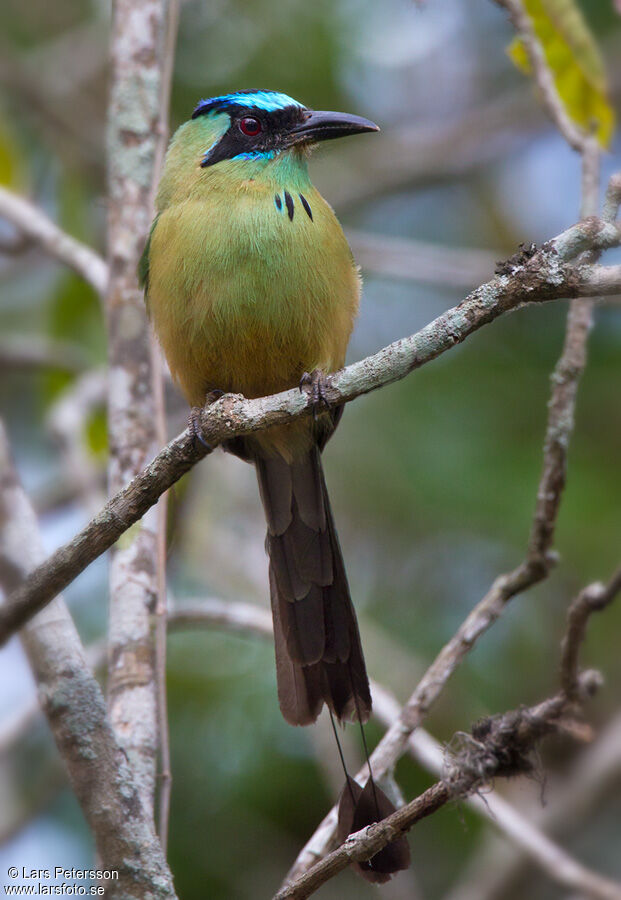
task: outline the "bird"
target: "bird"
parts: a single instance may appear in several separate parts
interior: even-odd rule
[[[362,727],[371,714],[372,701],[360,636],[321,461],[321,453],[340,420],[344,407],[330,407],[325,400],[325,376],[342,367],[359,305],[362,284],[359,271],[334,211],[309,180],[308,160],[312,146],[325,140],[380,130],[372,121],[352,114],[312,110],[280,91],[242,90],[202,100],[170,141],[156,198],[156,212],[138,269],[148,312],[173,377],[192,408],[189,424],[199,440],[198,410],[229,391],[256,398],[298,386],[312,394],[314,415],[226,441],[223,448],[255,466],[267,524],[266,543],[274,633],[278,698],[283,717],[292,725],[310,725],[328,705],[346,779],[339,803],[338,832],[341,837],[388,816],[396,808],[374,781]],[[364,789],[348,775],[333,719],[360,724],[370,777]],[[372,882],[383,882],[411,863],[407,839],[398,836],[371,859],[356,865],[361,876]]]
[[[241,90],[202,100],[170,141],[156,198],[156,212],[139,269],[148,313],[174,379],[193,410],[229,391],[255,399],[297,386],[313,394],[315,414],[226,442],[225,449],[255,465],[266,522],[279,706],[285,719],[295,726],[315,722],[325,703],[341,722],[367,722],[371,711],[371,697],[358,626],[322,467],[321,454],[340,419],[343,407],[331,408],[323,401],[324,377],[342,367],[360,300],[361,276],[334,211],[310,181],[308,163],[311,147],[322,141],[380,130],[374,123],[357,115],[313,110],[280,91]]]

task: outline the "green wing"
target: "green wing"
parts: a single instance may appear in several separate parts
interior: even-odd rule
[[[143,288],[145,296],[145,302],[148,310],[148,299],[150,250],[151,242],[159,216],[158,214],[152,223],[143,253],[138,264],[138,277],[139,285]]]

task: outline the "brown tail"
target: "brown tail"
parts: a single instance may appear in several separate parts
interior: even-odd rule
[[[313,447],[305,457],[290,464],[278,456],[255,458],[261,495],[268,523],[266,545],[269,556],[271,602],[273,615],[279,704],[284,717],[290,724],[305,725],[315,721],[325,702],[339,719],[366,722],[371,712],[371,697],[358,629],[340,548],[332,517],[318,447]]]

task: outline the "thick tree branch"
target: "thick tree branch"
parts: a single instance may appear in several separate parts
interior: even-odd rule
[[[150,813],[142,804],[132,769],[108,722],[103,695],[89,667],[71,617],[62,599],[58,598],[27,625],[23,633],[24,646],[37,682],[40,700],[75,792],[94,836],[102,868],[119,870],[119,880],[115,884],[119,896],[141,900],[164,900],[175,896],[169,871],[154,830]],[[19,483],[10,457],[5,434],[0,425],[0,583],[6,591],[13,589],[44,556],[34,513]]]
[[[154,350],[136,272],[152,216],[152,194],[164,136],[161,102],[169,87],[162,82],[173,63],[166,58],[167,40],[168,0],[115,0],[110,44],[112,67],[107,131],[108,143],[108,250],[110,277],[106,299],[109,371],[108,381],[109,491],[115,493],[140,471],[161,444],[158,432],[161,366]],[[110,600],[108,704],[112,726],[128,754],[145,808],[154,808],[159,729],[156,653],[151,612],[158,596],[158,560],[166,557],[158,542],[158,516],[154,509],[111,552]]]
[[[575,225],[547,244],[526,262],[511,266],[511,274],[500,275],[473,291],[460,305],[449,310],[417,333],[387,346],[377,353],[328,377],[325,393],[330,404],[338,405],[402,378],[445,352],[494,319],[527,303],[544,302],[569,296],[594,296],[621,291],[621,266],[570,266],[565,261],[591,247],[606,248],[619,245],[621,235],[615,226],[592,219]],[[157,501],[158,497],[207,454],[208,450],[186,431],[168,444],[123,490],[115,495],[104,508],[73,540],[56,551],[46,563],[36,569],[0,612],[0,645],[31,616],[108,548]],[[312,400],[306,393],[293,389],[270,397],[246,400],[239,395],[227,395],[202,411],[201,422],[204,438],[213,447],[234,436],[246,434],[312,413]],[[521,585],[524,572],[516,571],[513,576]],[[502,593],[513,588],[509,585],[499,586]]]
[[[101,257],[88,247],[68,235],[57,226],[36,206],[0,185],[0,215],[9,221],[24,235],[41,246],[44,251],[54,258],[67,265],[83,278],[102,296],[105,292],[108,279],[108,269]]]

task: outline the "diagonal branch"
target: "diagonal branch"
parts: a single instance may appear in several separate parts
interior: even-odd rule
[[[461,747],[447,765],[448,772],[443,779],[423,794],[382,821],[350,836],[341,846],[310,867],[300,854],[298,863],[305,862],[304,866],[296,867],[274,900],[302,900],[351,863],[368,859],[422,818],[433,813],[451,799],[465,798],[478,791],[497,777],[508,777],[533,772],[532,753],[544,737],[556,731],[576,734],[574,717],[579,699],[588,699],[602,682],[593,672],[588,671],[577,677],[575,692],[571,695],[563,688],[558,694],[529,709],[524,708],[482,720],[473,727],[471,735],[461,735]],[[621,900],[621,886],[590,871],[551,844],[533,844],[531,833],[527,843],[533,856],[545,867],[554,859],[557,866],[556,879],[569,888],[582,891],[599,900]],[[621,590],[621,577],[617,571],[604,591],[606,606]],[[501,803],[499,811],[507,829],[515,831],[519,824],[506,804]],[[573,622],[570,616],[565,637],[562,644],[564,656],[569,643],[580,644],[584,636],[584,627],[578,637],[572,637]],[[381,777],[376,765],[372,765],[375,777]],[[583,592],[571,608],[579,606]],[[403,710],[396,720],[398,725],[403,717]]]
[[[589,896],[593,884],[598,884],[599,875],[576,861],[573,857],[498,793],[493,790],[486,791],[484,799],[476,794],[467,798],[467,803],[480,815],[487,819],[554,881],[566,887],[582,890]],[[238,602],[226,602],[212,597],[197,601],[184,601],[171,612],[169,627],[174,631],[197,627],[222,628],[229,632],[268,637],[272,637],[272,622],[269,610],[253,604]],[[421,728],[409,736],[407,748],[412,757],[436,776],[442,778],[445,772],[446,762],[444,748]],[[390,728],[399,718],[402,706],[390,692],[372,680],[373,714],[386,728]],[[616,592],[621,589],[621,569],[608,584],[605,594],[606,602],[611,602]]]
[[[286,884],[276,895],[274,900],[304,900],[329,880],[352,863],[369,859],[394,839],[402,834],[423,818],[434,813],[448,802],[467,797],[483,788],[497,777],[508,777],[532,771],[531,755],[543,738],[563,727],[563,718],[567,712],[567,696],[562,692],[531,708],[516,710],[484,720],[473,728],[473,735],[461,735],[461,748],[448,762],[446,776],[429,789],[385,819],[349,836],[346,841],[293,881]],[[621,900],[621,886],[587,869],[563,853],[556,878],[570,889],[587,891],[587,895],[598,900]]]
[[[48,218],[40,208],[0,185],[0,216],[11,222],[21,234],[40,245],[42,249],[52,257],[67,265],[88,282],[100,296],[104,294],[108,280],[108,269],[106,263],[95,251],[68,235]]]
[[[512,846],[537,865],[554,882],[582,892],[587,896],[593,896],[592,887],[599,882],[599,876],[577,861],[526,815],[510,803],[497,790],[486,790],[484,797],[475,792],[465,800],[469,806],[495,826],[497,830],[511,841]],[[438,777],[443,777],[446,766],[445,749],[426,731],[421,728],[409,737],[408,749],[413,758]],[[374,715],[388,727],[399,716],[400,704],[388,691],[374,683],[373,688]]]
[[[586,133],[576,126],[567,113],[564,105],[556,89],[552,73],[546,60],[543,48],[536,36],[533,25],[520,0],[494,0],[498,5],[506,10],[525,48],[540,95],[543,106],[561,134],[574,150],[583,152],[589,137]]]
[[[512,273],[497,276],[471,293],[462,303],[435,319],[418,333],[389,345],[374,355],[351,365],[327,378],[325,397],[330,404],[339,405],[400,379],[434,359],[498,317],[527,303],[544,302],[569,296],[591,296],[621,291],[621,266],[570,266],[565,261],[589,248],[606,248],[619,245],[621,234],[615,226],[592,219],[575,225],[545,245],[529,261],[513,267]],[[77,536],[36,569],[0,612],[0,645],[112,544],[157,501],[158,497],[209,452],[186,430],[166,446],[126,487],[119,491]],[[312,399],[306,393],[293,389],[270,397],[246,400],[239,395],[227,395],[202,411],[201,424],[205,440],[213,447],[235,436],[247,434],[313,413]]]

